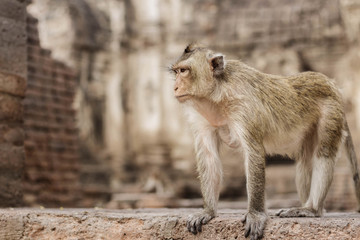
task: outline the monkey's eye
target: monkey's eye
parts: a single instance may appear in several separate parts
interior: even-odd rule
[[[184,76],[188,74],[189,70],[190,69],[184,68],[180,68],[179,71],[179,73],[183,75]]]

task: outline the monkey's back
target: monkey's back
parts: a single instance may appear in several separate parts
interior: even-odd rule
[[[243,110],[246,111],[247,119],[252,119],[254,128],[263,128],[263,135],[281,135],[293,132],[298,130],[298,128],[309,127],[317,124],[319,120],[326,111],[331,111],[337,114],[334,118],[342,128],[344,120],[343,104],[339,93],[331,79],[320,73],[312,72],[305,72],[291,76],[281,76],[262,73],[250,67],[243,67],[244,71],[239,79],[243,77],[239,84],[243,86],[243,95],[250,95],[250,98],[243,100],[250,104],[243,104]],[[254,99],[257,99],[256,104],[254,106]]]
[[[279,111],[285,108],[289,114],[289,112],[302,117],[303,114],[321,111],[318,107],[328,101],[331,101],[332,106],[339,108],[339,110],[342,114],[342,101],[340,93],[332,80],[323,74],[315,72],[304,72],[299,74],[285,77],[265,74],[263,81],[263,85],[261,90],[266,96],[270,96],[268,104],[272,106],[275,110],[280,107]]]
[[[340,94],[335,86],[332,80],[323,74],[315,72],[305,72],[292,76],[286,78],[289,84],[294,90],[299,97],[303,98],[307,98],[319,100],[328,98],[332,98],[340,103],[341,99]]]

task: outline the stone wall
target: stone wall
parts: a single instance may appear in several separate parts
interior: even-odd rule
[[[25,153],[26,152],[24,177],[23,181],[24,193],[24,200],[25,204],[30,206],[41,205],[49,207],[70,206],[76,206],[78,200],[81,195],[79,181],[79,176],[78,133],[75,121],[75,112],[73,109],[73,104],[75,92],[77,85],[77,75],[73,70],[62,63],[51,58],[50,51],[40,47],[36,19],[29,15],[27,16],[27,50],[28,54],[27,61],[27,88],[24,103]]]
[[[23,121],[23,106],[22,101],[25,95],[26,84],[26,5],[25,1],[3,0],[0,5],[0,207],[19,206],[22,202],[22,189],[21,182],[23,170],[24,158],[24,149],[23,144],[24,140]]]

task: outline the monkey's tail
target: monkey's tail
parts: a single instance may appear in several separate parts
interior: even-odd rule
[[[345,141],[345,146],[347,155],[351,165],[352,174],[354,182],[355,187],[355,191],[358,203],[358,210],[360,213],[360,181],[358,164],[356,154],[354,148],[354,146],[349,128],[347,122],[345,122],[345,126],[347,133],[347,135]]]

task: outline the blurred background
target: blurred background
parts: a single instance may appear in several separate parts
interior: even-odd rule
[[[173,96],[173,77],[166,70],[181,54],[187,44],[194,41],[203,43],[225,54],[228,59],[236,58],[266,73],[289,75],[304,71],[319,71],[335,79],[343,94],[347,116],[359,157],[360,153],[360,0],[276,0],[272,1],[248,0],[102,0],[32,0],[27,7],[27,87],[24,103],[25,156],[22,183],[22,204],[27,206],[128,208],[151,207],[198,207],[202,205],[199,183],[195,169],[195,161],[191,135],[182,115],[180,106]],[[266,190],[268,207],[273,208],[298,205],[294,178],[295,169],[292,161],[275,156],[267,165]],[[243,162],[242,157],[223,146],[221,153],[225,174],[220,207],[246,208],[246,195]],[[337,164],[334,181],[327,199],[327,208],[331,210],[354,209],[356,205],[349,165],[346,159],[341,158]]]

